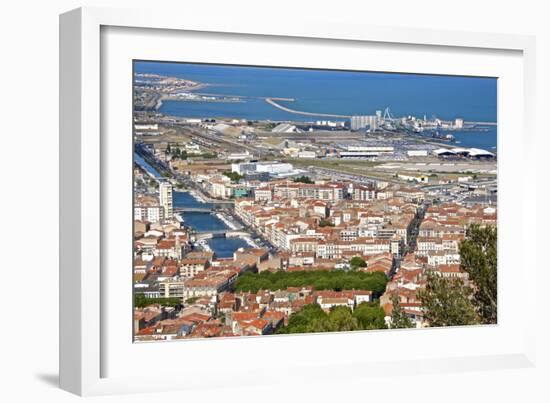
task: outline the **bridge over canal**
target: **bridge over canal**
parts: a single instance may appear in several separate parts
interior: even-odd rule
[[[250,233],[246,232],[241,229],[221,229],[223,230],[202,231],[198,231],[194,233],[195,238],[197,241],[203,239],[219,238],[230,237],[235,237],[250,236]]]

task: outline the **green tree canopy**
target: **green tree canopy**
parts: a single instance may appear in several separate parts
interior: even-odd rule
[[[279,328],[277,332],[279,334],[311,333],[316,332],[353,331],[362,329],[356,317],[354,317],[350,308],[345,306],[337,306],[332,308],[328,314],[317,304],[304,305],[303,309],[291,315],[287,326]]]
[[[226,171],[222,173],[224,174],[224,175],[231,179],[232,182],[237,182],[244,178],[244,176],[236,172]]]
[[[376,303],[363,302],[357,306],[353,312],[353,317],[357,319],[359,327],[366,330],[379,329],[386,329],[385,316],[384,310]]]
[[[235,291],[256,292],[261,289],[266,290],[283,290],[289,287],[303,287],[310,286],[317,290],[333,290],[337,291],[346,290],[367,290],[371,291],[375,294],[380,294],[384,292],[387,281],[387,277],[384,273],[378,272],[369,273],[358,271],[354,271],[332,270],[334,271],[321,270],[295,271],[291,272],[281,270],[274,272],[266,271],[259,273],[254,273],[248,272],[239,276],[235,284]]]
[[[350,261],[350,265],[352,269],[358,269],[356,268],[366,267],[367,265],[365,261],[362,257],[358,256],[354,256]]]
[[[432,327],[470,325],[477,324],[481,321],[471,300],[472,290],[469,286],[464,285],[463,281],[458,278],[448,279],[435,274],[429,274],[427,278],[427,282],[425,290],[419,292],[419,297],[421,301],[424,313],[424,317]]]
[[[330,220],[326,219],[321,219],[319,222],[319,227],[334,227],[334,225]]]
[[[360,329],[357,318],[354,317],[350,308],[346,306],[337,306],[332,308],[328,316],[329,327],[329,331],[352,331]]]
[[[306,176],[301,176],[299,177],[295,177],[293,181],[298,183],[313,184],[314,182],[312,181],[310,177]]]
[[[159,304],[162,306],[168,306],[173,307],[181,304],[181,299],[172,297],[168,298],[160,297],[162,298],[147,298],[144,294],[140,293],[134,293],[134,306],[138,308],[146,307],[146,306],[154,304]]]
[[[281,327],[278,329],[277,333],[282,334],[307,333],[328,331],[328,317],[318,304],[309,304],[304,306],[301,310],[291,315],[287,326]]]
[[[470,279],[475,284],[473,302],[481,318],[483,323],[492,324],[497,322],[497,232],[496,228],[492,226],[482,227],[478,225],[472,225],[467,230],[465,239],[460,245],[461,268],[468,273]]]

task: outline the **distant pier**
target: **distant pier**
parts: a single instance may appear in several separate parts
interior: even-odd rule
[[[352,116],[344,115],[333,114],[321,113],[307,112],[303,111],[299,111],[285,107],[275,101],[287,101],[291,102],[295,100],[291,98],[265,98],[265,101],[271,105],[279,109],[290,113],[304,115],[308,116],[325,117],[337,118],[348,119]]]
[[[497,126],[497,122],[492,122],[474,121],[465,121],[464,124],[478,126]]]

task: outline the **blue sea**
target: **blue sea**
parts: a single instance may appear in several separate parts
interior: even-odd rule
[[[185,78],[210,85],[196,92],[247,97],[240,103],[184,102],[165,101],[160,109],[160,113],[185,117],[224,117],[248,119],[310,121],[317,117],[294,114],[280,110],[266,103],[264,97],[295,98],[294,102],[277,102],[290,108],[302,111],[346,115],[369,115],[389,107],[393,115],[398,117],[411,115],[419,117],[427,116],[450,120],[460,117],[467,121],[497,122],[497,78],[491,78],[364,72],[316,70],[179,63],[147,62],[135,62],[135,72],[159,74]],[[474,133],[463,132],[455,134],[462,146],[489,148],[496,146],[496,128],[492,127],[489,131]]]

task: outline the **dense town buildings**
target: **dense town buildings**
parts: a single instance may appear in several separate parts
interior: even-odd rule
[[[157,111],[162,100],[182,102],[246,103],[246,98],[192,93],[204,85],[195,81],[152,75],[141,75],[145,83],[136,92],[135,147],[133,225],[134,336],[137,341],[278,334],[292,326],[292,319],[314,306],[320,316],[342,309],[353,314],[367,307],[381,312],[383,322],[363,329],[392,327],[393,313],[401,311],[415,328],[430,326],[421,297],[430,278],[457,280],[475,290],[475,286],[464,269],[460,250],[472,225],[497,227],[496,154],[474,147],[450,146],[452,135],[438,130],[473,130],[477,127],[460,118],[450,121],[413,117],[392,118],[388,108],[370,115],[331,116],[338,120],[291,121],[249,120],[242,118],[205,118],[168,116]],[[300,331],[333,331],[321,324]],[[197,226],[199,213],[212,225]],[[286,107],[268,98],[269,104],[284,111]],[[433,132],[432,137],[420,136],[422,132]],[[180,201],[187,198],[195,201],[186,205]],[[227,248],[214,248],[215,243],[223,243]]]
[[[428,192],[408,184],[396,184],[384,182],[320,181],[301,183],[286,179],[274,178],[266,182],[238,181],[244,196],[235,198],[232,213],[235,219],[265,240],[271,248],[241,248],[230,258],[219,258],[212,252],[197,250],[192,233],[174,218],[171,186],[160,183],[157,194],[138,195],[134,204],[135,238],[134,284],[136,293],[151,300],[151,304],[140,304],[135,311],[135,340],[166,340],[182,338],[257,335],[272,334],[287,324],[290,316],[309,304],[318,304],[326,313],[338,305],[354,309],[363,302],[374,302],[383,308],[389,325],[393,306],[392,299],[396,295],[402,309],[418,328],[426,325],[417,293],[425,287],[427,273],[435,273],[447,278],[460,278],[467,282],[469,277],[461,270],[459,247],[470,224],[496,225],[496,207],[484,205],[468,206],[457,202],[435,203],[428,201]],[[370,290],[321,291],[308,286],[250,292],[234,292],[235,281],[245,272],[279,271],[296,272],[311,270],[381,272],[389,279],[384,293],[375,296]],[[227,199],[236,185],[230,178],[218,171],[199,174],[202,190],[212,198]],[[359,256],[365,263],[363,267],[352,268],[351,261]],[[163,300],[174,301],[170,306],[158,305]]]

